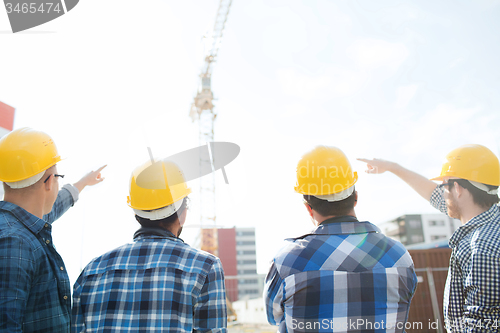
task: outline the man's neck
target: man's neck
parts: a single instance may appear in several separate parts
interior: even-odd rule
[[[14,204],[22,208],[33,215],[38,217],[38,218],[42,219],[44,215],[43,212],[43,203],[33,195],[27,195],[25,194],[21,195],[17,194],[13,195],[11,194],[5,193],[4,201]]]
[[[324,221],[328,219],[334,218],[340,216],[350,216],[357,217],[353,209],[352,211],[347,214],[343,215],[339,215],[323,216],[319,214],[318,213],[314,214],[314,220],[315,220],[317,224],[316,225],[318,226]]]
[[[473,204],[465,209],[462,209],[462,213],[460,219],[460,220],[463,226],[464,225],[472,219],[477,216],[485,212],[491,208],[484,208],[484,207]]]
[[[172,223],[172,224],[167,226],[165,225],[161,225],[160,227],[170,232],[176,237],[178,237],[180,228],[180,225],[178,219],[176,222]]]

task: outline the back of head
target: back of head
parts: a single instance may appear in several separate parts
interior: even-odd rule
[[[56,147],[50,136],[43,132],[27,128],[21,128],[9,133],[0,140],[0,181],[4,182],[11,188],[15,189],[26,188],[34,184],[39,181],[47,169],[51,167],[61,160]]]
[[[447,155],[442,167],[440,176],[430,179],[442,181],[446,176],[455,181],[468,190],[471,194],[475,203],[480,206],[489,207],[493,204],[498,202],[498,187],[500,184],[500,164],[498,159],[493,152],[484,146],[476,144],[467,144],[459,147],[453,150]]]
[[[191,189],[187,187],[184,175],[181,170],[175,163],[167,161],[148,161],[134,170],[130,178],[129,193],[127,200],[128,205],[133,209],[139,221],[160,221],[168,218],[172,216],[186,205],[185,198],[191,193]]]
[[[358,177],[356,172],[353,172],[351,165],[345,154],[338,147],[318,146],[302,156],[297,165],[296,173],[297,175],[297,181],[295,187],[295,191],[304,195],[305,200],[311,205],[311,207],[323,216],[336,216],[345,215],[354,208],[354,186]]]

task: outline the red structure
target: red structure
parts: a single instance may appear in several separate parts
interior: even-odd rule
[[[15,110],[14,108],[2,102],[0,102],[0,127],[8,131],[12,131],[13,129],[14,118]]]
[[[236,279],[238,274],[237,268],[236,245],[236,228],[231,228],[229,229],[218,229],[217,240],[218,238],[218,255],[222,263],[226,280],[225,280],[227,296],[231,302],[238,300],[238,280]]]
[[[239,300],[257,298],[261,296],[264,283],[264,275],[257,274],[255,229],[251,227],[246,228],[236,227],[230,228],[219,228],[201,229],[201,249],[211,253],[220,258],[224,270],[225,278],[226,292],[228,299],[232,302]]]

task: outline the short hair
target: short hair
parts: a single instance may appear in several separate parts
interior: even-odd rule
[[[311,195],[303,195],[304,199],[311,208],[323,216],[343,216],[349,214],[353,210],[356,199],[356,193],[354,189],[353,192],[349,197],[339,201],[328,202],[330,201],[323,200]]]
[[[167,227],[167,228],[177,221],[179,217],[187,207],[187,198],[188,197],[184,198],[182,203],[178,210],[173,214],[172,215],[162,219],[156,220],[152,220],[135,215],[136,220],[140,223],[142,227],[159,227],[157,226]]]
[[[483,208],[489,208],[493,205],[499,202],[499,198],[497,194],[489,194],[479,189],[473,185],[467,180],[463,179],[449,179],[450,187],[451,188],[455,182],[459,184],[462,187],[468,190],[473,198],[473,202],[477,205]],[[498,189],[498,186],[495,186],[484,184],[489,190]]]

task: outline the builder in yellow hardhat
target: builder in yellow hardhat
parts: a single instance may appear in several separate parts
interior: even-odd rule
[[[498,158],[487,148],[480,145],[473,144],[462,146],[452,151],[447,155],[439,176],[430,180],[393,162],[377,159],[372,160],[360,159],[368,164],[368,173],[376,174],[388,171],[393,173],[403,180],[436,208],[453,218],[461,220],[462,226],[454,232],[449,242],[452,252],[443,303],[445,323],[449,332],[496,332],[500,323],[500,217],[498,191],[500,183],[500,167]],[[436,185],[432,180],[442,181],[441,185]]]
[[[4,182],[4,200],[0,202],[0,318],[0,330],[8,332],[68,332],[70,325],[70,281],[63,262],[52,243],[51,224],[68,210],[78,199],[79,192],[86,186],[97,184],[103,180],[100,175],[102,168],[85,176],[73,185],[67,184],[59,191],[58,177],[64,177],[58,174],[56,163],[61,160],[54,143],[47,134],[28,128],[22,128],[9,133],[0,140],[0,181]]]
[[[303,195],[305,206],[316,227],[312,232],[297,238],[289,239],[284,247],[275,257],[266,279],[264,294],[268,321],[272,324],[279,325],[279,332],[353,331],[359,332],[388,331],[403,332],[417,280],[411,257],[402,244],[383,235],[377,227],[371,223],[358,221],[354,210],[358,196],[355,187],[357,176],[344,153],[336,147],[319,146],[304,155],[296,166],[297,180],[295,191]]]
[[[100,332],[106,329],[123,332],[153,331],[158,332],[175,330],[181,332],[226,332],[227,321],[224,276],[220,259],[206,252],[195,249],[184,243],[179,237],[187,215],[189,189],[182,172],[176,164],[166,161],[157,161],[146,163],[135,169],[130,180],[128,203],[141,227],[134,235],[134,243],[125,245],[109,252],[91,261],[81,274],[74,286],[73,303],[72,332],[80,332],[85,331]]]

